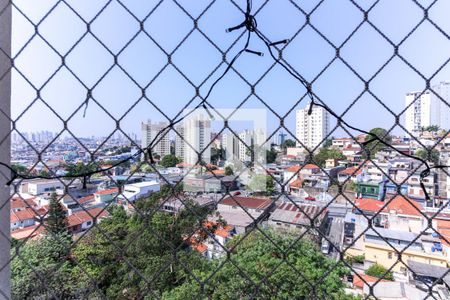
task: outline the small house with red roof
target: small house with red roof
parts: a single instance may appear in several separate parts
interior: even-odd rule
[[[118,194],[119,190],[118,188],[112,188],[110,189],[100,190],[94,193],[95,201],[98,203],[107,203],[113,201]]]
[[[94,208],[87,210],[81,210],[74,213],[67,217],[69,233],[76,234],[87,230],[100,221],[100,220],[109,216],[108,212],[102,208]]]
[[[203,229],[199,230],[187,240],[188,245],[194,250],[199,252],[207,258],[212,259],[222,256],[225,251],[227,244],[236,233],[234,226],[222,224],[217,222],[211,221],[206,221],[203,225]]]

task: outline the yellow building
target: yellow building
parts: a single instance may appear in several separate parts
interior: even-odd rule
[[[371,229],[364,234],[363,241],[358,248],[354,247],[346,251],[346,255],[352,256],[364,254],[367,261],[380,264],[389,269],[392,267],[392,271],[399,273],[406,274],[407,269],[405,266],[408,260],[444,267],[448,267],[449,263],[446,256],[445,249],[443,249],[439,239],[428,235],[424,235],[417,238],[417,234],[410,232],[399,231],[380,228],[376,228],[376,232]],[[400,261],[396,251],[401,251],[405,249],[402,253]]]

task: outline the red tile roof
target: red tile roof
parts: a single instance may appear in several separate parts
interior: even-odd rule
[[[104,195],[109,194],[118,193],[118,188],[111,188],[113,189],[109,189],[98,191],[94,194],[100,195]]]
[[[355,167],[350,167],[343,170],[338,173],[340,174],[349,175],[349,176],[353,174],[356,175],[361,174],[362,172],[362,168],[358,169],[359,166],[353,166]]]
[[[10,221],[11,223],[19,221],[24,221],[30,219],[35,219],[33,218],[38,216],[37,215],[32,209],[28,208],[26,208],[26,209],[10,213]]]
[[[396,195],[392,200],[386,198],[386,202],[381,201],[373,199],[357,199],[355,204],[360,210],[365,211],[377,212],[381,210],[385,213],[388,213],[393,210],[398,214],[404,215],[415,216],[419,216],[421,215],[419,211],[423,210],[423,207],[417,202],[413,200],[409,199],[409,203],[405,196]],[[389,202],[385,208],[382,208],[388,200]]]
[[[93,221],[93,217],[99,218],[103,218],[108,216],[110,214],[105,210],[102,211],[102,208],[93,208],[86,211],[82,210],[74,213],[68,217],[68,219],[69,227],[73,227],[84,223],[89,221]]]
[[[91,201],[94,201],[95,198],[93,194],[86,196],[81,198],[77,200],[79,204],[83,204]]]
[[[19,197],[15,197],[10,200],[10,209],[17,209],[22,208],[33,207],[37,206],[36,202],[33,200],[36,198],[24,199],[23,199]]]
[[[33,239],[39,236],[43,233],[45,229],[44,227],[38,224],[36,225],[14,230],[11,233],[11,237],[17,240],[23,240],[29,238]]]
[[[404,196],[397,195],[397,196],[390,201],[387,207],[388,210],[395,210],[397,214],[419,216],[422,214],[418,211],[422,211],[423,209],[422,205],[415,201],[410,199],[407,200]]]
[[[239,205],[236,203],[239,203],[242,207],[246,208],[261,209],[265,209],[271,205],[272,204],[272,200],[264,198],[244,197],[238,196],[234,196],[232,197],[228,197],[220,201],[219,204],[234,206]]]
[[[373,283],[379,280],[380,279],[379,278],[371,276],[364,274],[360,274],[356,275],[357,274],[353,275],[353,285],[358,288],[363,289],[363,287],[365,283],[361,278],[362,278],[368,283]],[[382,279],[379,281],[383,281],[385,282],[388,280]]]
[[[299,179],[297,179],[295,180],[289,184],[290,187],[297,188],[301,188],[302,186],[303,181]]]
[[[290,167],[285,170],[286,172],[290,172],[295,173],[299,171],[300,169],[300,165],[294,165]]]

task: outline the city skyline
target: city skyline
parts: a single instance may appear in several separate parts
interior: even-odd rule
[[[319,73],[335,55],[335,50],[308,26],[286,48],[283,55],[308,80],[313,81],[313,92],[339,115],[361,94],[361,98],[344,116],[345,120],[366,130],[386,124],[394,124],[395,120],[373,97],[391,100],[385,104],[397,114],[404,109],[404,96],[407,92],[426,89],[423,79],[397,57],[393,58],[369,84],[372,94],[365,92],[365,85],[340,59],[336,59],[324,72]],[[141,91],[117,66],[93,90],[93,97],[99,102],[91,101],[83,119],[83,107],[67,123],[76,136],[107,136],[116,125],[99,104],[116,118],[120,118],[141,96]],[[155,105],[146,100],[139,101],[120,121],[124,131],[139,134],[139,124],[135,120],[156,119],[166,120],[155,106],[172,118],[195,94],[195,89],[170,65],[146,90],[147,96]],[[394,51],[391,45],[365,23],[341,49],[340,54],[365,80],[369,80]],[[450,48],[448,41],[437,33],[426,20],[399,48],[399,55],[412,61],[425,76],[431,76],[443,62],[443,58]],[[199,33],[194,32],[173,56],[173,62],[198,85],[220,61],[221,57]],[[323,4],[311,17],[311,23],[328,36],[334,45],[339,45],[364,16],[347,1],[331,1]],[[118,62],[141,84],[146,84],[166,61],[161,49],[141,33],[119,57]],[[66,68],[62,68],[41,92],[42,99],[64,118],[68,118],[74,109],[82,105],[86,98],[86,91]],[[304,88],[276,65],[269,74],[258,83],[255,92],[266,102],[277,103],[270,108],[282,115],[303,96]],[[370,14],[372,23],[378,26],[396,43],[419,22],[422,16],[415,4],[398,1],[387,6],[378,4]],[[80,46],[75,48],[67,59],[67,64],[81,80],[92,86],[95,78],[114,61],[105,50],[89,33]],[[93,33],[104,36],[105,44],[117,53],[126,42],[126,37],[140,28],[117,3],[113,3],[101,18],[92,25]],[[41,85],[45,76],[51,74],[60,59],[38,37],[16,59],[15,66],[37,86]],[[68,51],[67,45],[76,40],[83,27],[82,23],[64,4],[60,4],[49,19],[40,26],[40,33],[55,43],[55,48],[63,53]],[[164,24],[164,12],[175,11],[171,27],[159,26],[147,28],[166,51],[172,51],[184,33],[176,33],[176,29],[188,25],[190,19],[170,2],[163,2],[151,19],[154,24]],[[236,33],[225,33],[223,29],[240,21],[235,7],[219,2],[208,11],[206,21],[198,25],[209,34],[213,34],[220,48],[225,49],[235,37]],[[273,40],[292,37],[298,26],[289,18],[291,6],[285,3],[279,6],[263,9],[258,18],[261,29]],[[212,93],[210,101],[217,108],[237,106],[248,94],[250,89],[236,73],[230,72]],[[62,122],[39,100],[15,123],[18,131],[43,130],[58,131],[64,128]],[[35,97],[34,89],[14,69],[12,73],[13,94],[12,117],[17,118]],[[236,63],[235,68],[252,82],[256,82],[271,64],[269,55],[258,57],[245,54]],[[18,11],[13,10],[13,54],[17,53],[34,30]],[[89,19],[100,6],[94,3],[67,1],[82,11],[82,17]],[[450,10],[450,3],[441,3],[427,12],[435,20],[445,20],[444,11]],[[27,4],[26,11],[32,21],[39,21],[46,5]],[[445,65],[431,80],[432,84],[450,79],[450,68]],[[142,18],[145,11],[152,8],[154,4],[134,3],[131,10]],[[199,89],[203,96],[212,82],[224,70],[223,65]],[[253,95],[244,106],[248,108],[265,108]],[[271,113],[268,117],[269,131],[277,127],[279,119]],[[284,118],[287,128],[295,128],[295,112]],[[195,15],[205,7],[199,1],[190,8]],[[252,48],[267,52],[261,43],[252,40]],[[241,45],[241,40],[226,57],[231,58]],[[410,17],[399,23],[396,16],[400,13]],[[270,20],[281,22],[276,28],[268,26]],[[120,26],[112,28],[104,24],[120,24],[112,20],[121,20]],[[306,3],[299,3],[307,12],[312,8]],[[422,45],[426,45],[428,55],[423,55]],[[71,33],[64,30],[66,25],[72,27]],[[393,133],[403,134],[398,126]],[[100,118],[103,126],[95,126]],[[56,21],[64,26],[52,26]],[[331,120],[332,130],[336,120]],[[375,118],[371,111],[378,111]],[[256,1],[255,6],[259,8],[260,2]],[[56,41],[56,36],[65,38]],[[296,108],[305,104],[305,99]]]

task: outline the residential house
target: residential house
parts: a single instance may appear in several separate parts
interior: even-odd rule
[[[229,225],[222,225],[216,222],[211,221],[207,221],[199,231],[189,238],[190,239],[186,242],[190,245],[191,249],[195,250],[199,252],[204,256],[210,259],[217,258],[221,256],[225,253],[226,245],[236,233],[235,228]]]
[[[68,230],[73,234],[81,233],[87,230],[93,226],[97,223],[101,221],[101,219],[105,218],[110,214],[102,208],[93,208],[88,210],[82,210],[75,212],[68,217]]]
[[[404,196],[397,195],[393,199],[388,198],[384,201],[367,198],[359,199],[355,202],[356,208],[355,213],[362,213],[368,216],[372,216],[377,215],[373,221],[373,225],[380,227],[387,228],[409,232],[420,233],[426,228],[427,222],[420,212],[424,210],[421,204]]]
[[[153,193],[160,190],[160,182],[156,181],[145,181],[129,184],[123,185],[123,189],[121,194],[116,197],[120,200],[123,201],[133,202],[141,198],[147,197]]]
[[[293,203],[285,202],[281,202],[271,214],[268,220],[268,225],[278,230],[296,230],[302,232],[309,229],[321,229],[328,212],[322,206],[315,203],[307,204],[301,204],[299,203],[295,205]],[[319,234],[314,230],[310,230],[309,234]]]
[[[342,183],[343,182],[347,180],[349,181],[356,182],[357,180],[357,176],[361,174],[362,172],[362,167],[360,166],[351,166],[353,167],[349,167],[343,170],[338,172],[337,176],[338,182]]]
[[[256,224],[264,220],[268,217],[269,212],[274,205],[273,200],[266,198],[244,197],[238,196],[224,198],[217,205],[217,210],[222,217],[226,220],[227,224],[235,227],[237,233],[242,233],[244,232]]]
[[[439,239],[430,235],[420,235],[416,233],[382,228],[376,228],[376,230],[368,229],[364,234],[363,240],[364,248],[360,254],[364,254],[367,262],[380,264],[387,268],[392,268],[392,271],[401,274],[406,275],[408,271],[403,261],[410,260],[444,267],[448,267],[448,261],[442,250],[441,244]],[[395,249],[402,252],[403,262],[399,262]]]
[[[423,189],[421,185],[421,179],[420,172],[416,172],[410,176],[407,182],[408,186],[408,197],[412,198],[423,203],[425,202],[426,196]],[[437,175],[435,172],[431,172],[428,176],[424,177],[422,181],[426,191],[428,195],[431,199],[438,195],[438,184]]]
[[[60,181],[62,180],[50,180],[46,179],[44,180],[38,179],[40,180],[34,180],[23,182],[20,187],[20,191],[23,193],[27,193],[34,196],[40,195],[46,193],[54,192],[58,190],[64,190],[64,184]]]
[[[351,138],[347,138],[343,137],[345,138],[336,138],[332,139],[332,147],[337,149],[342,150],[355,143],[353,139]]]
[[[32,226],[36,224],[36,218],[38,218],[37,214],[33,209],[29,208],[25,208],[25,209],[13,211],[10,212],[10,227],[11,231]]]
[[[101,190],[94,193],[95,201],[98,203],[108,203],[114,200],[118,194],[119,193],[119,189],[117,188],[111,188],[109,189]]]

